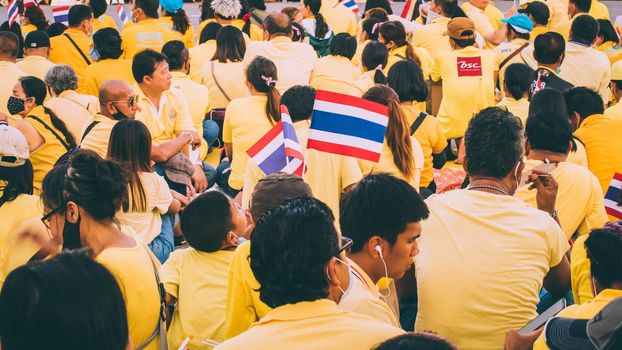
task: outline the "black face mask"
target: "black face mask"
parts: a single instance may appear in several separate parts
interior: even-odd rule
[[[115,108],[117,111],[113,116],[115,120],[119,121],[124,119],[128,119],[128,115],[127,117],[124,113],[123,114],[120,110],[113,102],[112,104]]]
[[[80,227],[79,229],[80,221],[80,217],[76,223],[70,223],[65,217],[65,222],[63,230],[63,250],[72,250],[76,249],[81,248],[80,233]]]

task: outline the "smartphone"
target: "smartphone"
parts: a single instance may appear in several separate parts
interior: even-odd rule
[[[562,298],[542,313],[532,320],[518,331],[519,335],[523,335],[534,331],[545,325],[547,321],[558,314],[562,310],[567,306],[566,299]]]

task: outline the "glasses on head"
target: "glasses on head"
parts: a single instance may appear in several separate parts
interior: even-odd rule
[[[50,229],[50,220],[53,215],[60,212],[64,206],[60,206],[56,208],[55,208],[45,215],[41,217],[41,221],[49,231]]]
[[[341,246],[339,250],[334,254],[335,258],[340,256],[342,252],[345,252],[346,256],[350,256],[351,249],[353,242],[351,238],[341,236]]]
[[[138,102],[138,95],[134,95],[130,97],[129,100],[125,101],[109,101],[107,102],[114,103],[126,103],[128,104],[130,108],[135,106],[134,105]]]

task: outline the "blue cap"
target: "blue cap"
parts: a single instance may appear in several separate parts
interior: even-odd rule
[[[507,19],[501,19],[501,22],[509,24],[516,31],[520,33],[528,33],[532,31],[534,27],[533,28],[533,23],[527,15],[523,14],[516,14]]]
[[[160,4],[163,9],[168,13],[174,13],[183,8],[183,0],[160,0]]]

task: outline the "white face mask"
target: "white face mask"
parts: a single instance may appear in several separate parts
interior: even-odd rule
[[[439,14],[430,10],[429,10],[427,14],[426,21],[426,25],[430,24],[434,20],[441,17],[444,17]]]
[[[350,266],[349,264],[340,259],[335,257],[336,260],[343,264],[347,266],[349,275],[349,283],[345,290],[340,286],[336,286],[342,293],[342,294],[337,304],[340,304],[346,297],[350,292],[352,288],[353,282],[352,282],[354,277]],[[328,271],[328,267],[326,271],[328,277],[329,276]],[[330,276],[329,279],[330,281]]]

